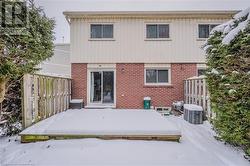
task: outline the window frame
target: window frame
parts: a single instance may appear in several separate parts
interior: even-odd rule
[[[203,75],[199,75],[199,70],[206,70],[206,68],[197,68],[197,75],[198,77],[201,76]]]
[[[88,33],[89,35],[89,39],[87,40],[92,41],[115,41],[115,23],[111,22],[89,22],[89,27],[88,25],[89,29]],[[91,26],[93,25],[103,25],[101,26],[106,25],[112,25],[113,27],[113,37],[111,38],[102,38],[104,37],[98,38],[92,38],[91,33]],[[103,32],[103,27],[102,29],[102,34]],[[103,37],[103,34],[102,35]]]
[[[144,70],[144,85],[149,86],[170,86],[171,84],[171,68],[169,67],[145,67]],[[147,83],[146,76],[147,69],[148,70],[157,70],[156,80],[157,82],[153,83]],[[159,70],[167,70],[168,72],[168,82],[164,83],[158,82],[158,73]]]
[[[206,70],[207,69],[207,65],[205,64],[197,64],[196,76],[199,76],[198,73],[199,75],[198,71],[201,70]]]
[[[205,40],[209,38],[201,38],[199,35],[199,25],[209,25],[209,34],[210,34],[212,29],[211,26],[213,25],[217,25],[215,26],[222,24],[220,23],[198,23],[197,26],[197,39],[200,40]]]
[[[197,67],[197,72],[196,76],[200,77],[199,76],[199,70],[206,70],[208,68],[206,67]],[[200,76],[202,76],[201,74]]]
[[[170,41],[171,39],[171,35],[172,37],[171,32],[171,23],[167,22],[145,22],[144,25],[144,40],[147,41]],[[168,38],[160,38],[158,32],[157,34],[157,38],[147,38],[147,25],[157,25],[157,29],[159,29],[159,25],[168,25],[168,32],[169,30],[168,34]]]

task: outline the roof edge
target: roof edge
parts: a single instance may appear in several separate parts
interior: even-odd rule
[[[176,14],[230,14],[235,14],[241,10],[188,10],[186,11],[64,11],[63,13],[64,15],[69,17],[76,16],[91,16],[100,15],[104,15],[108,16],[109,15],[151,15]]]

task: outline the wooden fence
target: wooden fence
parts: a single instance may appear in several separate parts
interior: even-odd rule
[[[202,106],[205,112],[205,117],[209,119],[209,120],[213,118],[215,115],[215,114],[211,112],[211,110],[209,94],[207,87],[206,80],[204,76],[199,76],[201,77],[194,77],[184,80],[184,99],[186,104],[194,104]]]
[[[39,121],[66,110],[69,108],[69,104],[71,97],[71,79],[69,78],[57,77],[44,75],[32,74],[34,75],[27,74],[23,76],[22,97],[22,105],[23,123],[23,127],[26,128],[35,123]]]

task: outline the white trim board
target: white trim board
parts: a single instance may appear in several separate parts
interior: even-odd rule
[[[116,68],[116,64],[111,63],[113,64],[105,64],[99,63],[101,64],[87,64],[87,68],[90,69],[115,69]]]
[[[116,69],[114,68],[104,68],[108,66],[106,66],[103,68],[99,66],[99,68],[88,68],[87,71],[87,106],[85,107],[94,107],[92,108],[96,107],[101,108],[101,107],[105,108],[106,107],[111,108],[115,108],[116,106]],[[114,103],[91,103],[90,101],[90,97],[91,89],[90,91],[91,85],[90,85],[91,83],[91,74],[89,73],[94,72],[96,71],[113,71],[114,73]]]

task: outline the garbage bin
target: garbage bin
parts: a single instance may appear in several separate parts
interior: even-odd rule
[[[144,97],[144,109],[150,109],[151,105],[151,98],[149,97]]]

